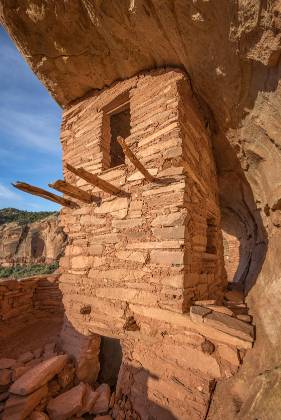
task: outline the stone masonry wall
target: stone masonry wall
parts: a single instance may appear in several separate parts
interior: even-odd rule
[[[63,209],[62,224],[69,237],[69,244],[61,261],[62,272],[61,283],[65,305],[73,312],[79,312],[80,306],[93,300],[111,302],[123,313],[127,302],[143,304],[183,312],[187,311],[192,300],[219,296],[224,284],[221,240],[219,228],[220,219],[217,201],[217,185],[209,141],[193,101],[191,90],[183,73],[176,71],[169,71],[138,77],[115,85],[98,95],[93,95],[70,107],[64,114],[62,129],[62,142],[65,162],[77,167],[81,166],[93,173],[102,173],[102,178],[124,189],[130,195],[116,197],[102,192],[65,170],[65,180],[101,197],[101,205],[81,204],[79,210]],[[110,169],[102,170],[109,164],[102,159],[108,155],[106,149],[108,145],[104,108],[128,91],[130,96],[131,134],[126,141],[151,173],[161,179],[161,183],[149,183],[143,180],[143,176],[129,163]],[[206,253],[207,239],[207,218],[214,221],[213,239],[216,249],[215,253]],[[182,157],[186,162],[186,167],[182,167]]]
[[[18,318],[24,315],[30,314],[31,317],[36,312],[42,312],[46,311],[49,315],[63,313],[63,309],[61,293],[58,286],[58,274],[53,275],[47,275],[35,276],[18,280],[2,280],[0,283],[0,322]]]
[[[222,299],[225,282],[216,177],[210,143],[186,77],[181,71],[171,70],[154,72],[121,82],[99,93],[89,95],[65,109],[61,135],[64,162],[100,175],[104,179],[121,188],[125,193],[117,196],[107,194],[78,178],[65,169],[64,176],[67,181],[95,195],[100,204],[86,204],[79,202],[79,209],[63,208],[60,220],[69,239],[64,256],[60,261],[61,273],[60,281],[66,318],[61,337],[62,343],[67,352],[74,355],[81,366],[81,380],[95,380],[99,367],[98,359],[100,335],[121,339],[123,360],[118,382],[118,398],[128,395],[133,405],[144,419],[158,410],[164,410],[157,418],[165,418],[165,413],[171,411],[181,418],[188,413],[199,419],[205,417],[213,381],[227,376],[214,343],[208,344],[208,328],[194,324],[187,313],[193,302],[204,299]],[[130,136],[126,138],[126,142],[150,172],[158,178],[158,182],[147,182],[126,158],[125,164],[108,169],[110,136],[108,111],[127,97],[130,99]],[[251,341],[230,338],[224,333],[216,335],[212,329],[212,340],[231,345],[235,356],[238,348],[249,348]],[[203,351],[205,340],[211,350]],[[151,366],[151,353],[156,363]]]

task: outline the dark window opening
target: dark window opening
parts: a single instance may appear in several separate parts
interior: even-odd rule
[[[111,168],[125,163],[125,156],[122,148],[117,141],[117,137],[120,136],[124,138],[124,139],[130,135],[130,110],[129,103],[122,107],[122,111],[116,112],[110,115],[110,129],[111,133],[110,150],[110,166]]]
[[[117,382],[119,372],[122,361],[122,350],[120,340],[108,337],[101,336],[101,341],[99,358],[100,364],[100,370],[98,378],[98,383],[107,383],[110,387],[115,387]]]
[[[208,218],[207,221],[207,230],[206,235],[207,233],[207,238],[206,253],[212,254],[216,254],[217,230],[217,229],[214,218]]]

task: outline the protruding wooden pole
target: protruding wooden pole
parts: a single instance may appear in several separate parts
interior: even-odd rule
[[[118,142],[122,148],[124,153],[128,158],[134,165],[144,176],[148,181],[152,182],[156,180],[157,179],[148,172],[148,171],[130,149],[123,138],[120,136],[118,136],[117,139]]]
[[[14,184],[13,182],[12,184],[15,188],[33,195],[39,196],[43,198],[57,203],[63,206],[69,207],[72,208],[77,207],[77,204],[71,201],[40,188],[23,182],[18,181]]]
[[[71,165],[67,163],[66,166],[67,169],[76,175],[85,180],[89,183],[111,194],[118,194],[122,193],[122,190],[108,182],[102,179],[95,174],[92,174],[81,167],[80,168],[76,168]]]
[[[87,192],[75,186],[74,186],[67,182],[63,180],[58,180],[53,183],[54,184],[49,184],[49,188],[50,187],[66,194],[74,198],[87,203],[92,203],[96,198]]]

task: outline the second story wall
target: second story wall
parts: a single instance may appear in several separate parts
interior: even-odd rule
[[[210,144],[192,96],[192,92],[185,74],[177,70],[152,72],[121,82],[99,93],[93,94],[72,105],[65,111],[62,128],[62,139],[64,162],[100,175],[103,179],[122,189],[124,194],[114,196],[99,190],[65,169],[64,174],[67,181],[92,193],[99,200],[98,204],[79,204],[80,208],[74,210],[65,208],[62,213],[62,223],[69,238],[69,244],[61,261],[61,285],[66,312],[71,323],[81,332],[94,331],[105,335],[124,336],[134,315],[133,305],[139,305],[148,308],[157,308],[186,313],[192,301],[219,296],[224,285],[224,280],[221,274],[222,265],[219,229],[220,218],[217,202],[217,185]],[[127,144],[153,176],[157,177],[156,182],[148,182],[122,154],[114,142],[118,134],[126,138]]]

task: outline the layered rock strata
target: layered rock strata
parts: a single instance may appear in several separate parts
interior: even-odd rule
[[[94,89],[101,89],[117,80],[124,79],[144,70],[169,65],[184,68],[189,75],[195,95],[201,98],[202,111],[207,118],[212,134],[212,141],[218,172],[220,199],[223,217],[223,225],[227,225],[227,233],[234,236],[240,245],[239,276],[232,272],[237,261],[231,266],[230,276],[242,282],[248,293],[248,301],[257,326],[257,340],[255,348],[244,365],[240,380],[244,385],[240,394],[232,393],[233,385],[219,388],[218,398],[224,395],[216,418],[229,418],[232,414],[227,411],[232,405],[234,415],[261,417],[276,419],[280,412],[280,400],[273,391],[281,386],[275,368],[280,365],[280,295],[279,291],[280,267],[279,261],[280,249],[280,166],[281,162],[280,147],[280,0],[250,1],[170,1],[142,0],[113,2],[109,0],[94,3],[86,0],[68,2],[20,0],[11,1],[1,0],[3,22],[33,70],[61,105],[65,105]],[[258,389],[260,399],[255,398]],[[227,394],[230,398],[225,404]]]
[[[3,267],[19,264],[53,263],[59,259],[63,252],[66,241],[66,236],[61,227],[58,226],[58,216],[52,216],[44,220],[25,225],[21,225],[15,222],[6,224],[0,226],[0,265]]]

